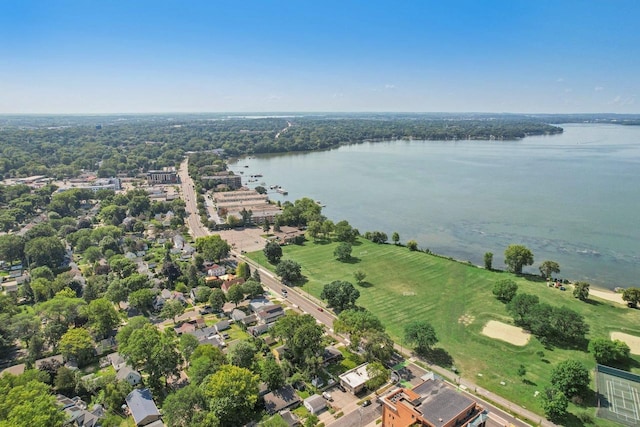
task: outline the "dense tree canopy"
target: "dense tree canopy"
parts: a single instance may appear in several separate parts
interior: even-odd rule
[[[206,260],[218,261],[221,259],[226,257],[231,249],[230,245],[217,234],[204,237],[200,237],[196,239],[196,248],[199,253],[203,255]]]
[[[233,427],[244,424],[251,418],[258,398],[258,376],[247,369],[229,365],[225,365],[214,374],[206,378],[201,386],[211,411],[219,421],[221,427]]]
[[[282,256],[282,249],[279,244],[275,240],[267,242],[263,251],[268,261],[273,264],[277,264]]]
[[[334,281],[324,286],[320,297],[324,300],[326,300],[329,307],[333,308],[336,312],[340,312],[346,310],[355,306],[355,302],[359,298],[360,293],[351,283],[344,281]]]

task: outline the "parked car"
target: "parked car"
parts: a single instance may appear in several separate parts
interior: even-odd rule
[[[323,392],[322,394],[323,398],[324,398],[329,401],[333,401],[333,399],[330,393],[326,392]]]
[[[342,384],[338,383],[336,387],[342,392],[346,392],[346,390]]]
[[[319,307],[318,306],[318,310],[321,312],[325,311],[322,309],[324,308]]]
[[[367,399],[362,402],[362,407],[366,407],[370,405],[372,404],[370,403],[372,403],[370,399]]]

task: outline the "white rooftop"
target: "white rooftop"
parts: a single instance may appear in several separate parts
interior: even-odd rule
[[[353,388],[357,388],[365,383],[369,380],[369,376],[367,370],[368,362],[359,366],[340,375],[339,378],[344,381],[348,384]]]

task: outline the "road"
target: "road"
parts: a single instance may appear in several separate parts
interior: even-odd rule
[[[197,201],[193,181],[188,174],[188,157],[181,164],[178,172],[183,200],[185,201],[186,207],[186,212],[188,213],[187,224],[194,238],[203,237],[211,234],[208,229],[201,224],[199,215],[198,214]]]
[[[430,365],[430,369],[442,376],[448,378],[454,378],[458,384],[464,386],[469,392],[462,390],[472,399],[479,402],[490,413],[491,425],[497,426],[512,424],[519,427],[524,427],[528,425],[490,403],[485,398],[496,403],[516,414],[536,422],[545,427],[553,427],[557,426],[538,415],[478,386],[473,382],[459,377],[454,373],[436,365]],[[302,294],[299,289],[285,286],[269,271],[263,268],[237,251],[232,250],[232,254],[248,263],[253,269],[257,269],[260,273],[262,283],[277,294],[282,294],[282,289],[288,289],[286,301],[290,304],[311,315],[320,323],[324,324],[332,335],[342,342],[346,341],[343,337],[334,333],[332,327],[336,316],[321,305],[313,301],[311,296]],[[183,195],[188,213],[187,223],[192,235],[196,238],[213,234],[201,224],[199,215],[197,213],[197,203],[192,179],[188,176],[188,159],[180,165],[179,173]],[[339,423],[334,425],[358,425],[356,424],[348,424],[349,421],[359,422],[363,407],[342,417],[347,424]],[[396,349],[400,354],[404,349],[396,344]],[[416,369],[427,371],[417,365],[410,359]],[[450,386],[456,387],[457,383]],[[363,420],[363,425],[368,424]]]

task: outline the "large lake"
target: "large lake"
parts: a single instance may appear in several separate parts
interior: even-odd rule
[[[248,185],[280,185],[290,193],[286,197],[270,191],[272,200],[291,200],[308,197],[326,204],[323,213],[336,222],[344,218],[361,231],[380,230],[390,235],[396,230],[403,242],[414,238],[422,249],[482,265],[484,252],[494,252],[494,267],[503,268],[503,251],[511,243],[524,244],[534,252],[535,264],[524,271],[535,272],[543,260],[555,260],[562,266],[559,277],[581,280],[606,288],[640,286],[640,126],[592,125],[567,124],[562,135],[529,137],[519,141],[392,141],[343,146],[330,151],[262,156],[241,159],[230,165],[230,169],[244,172],[243,184],[249,179],[248,175],[261,173],[263,177]]]

